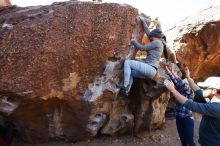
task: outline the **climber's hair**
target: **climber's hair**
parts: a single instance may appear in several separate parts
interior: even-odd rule
[[[162,42],[164,46],[163,49],[163,53],[166,60],[168,60],[167,46],[166,44],[167,42],[166,37],[163,33],[163,35],[161,39]]]

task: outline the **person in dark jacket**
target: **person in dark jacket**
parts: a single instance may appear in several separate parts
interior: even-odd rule
[[[194,101],[187,98],[182,95],[175,89],[174,85],[171,81],[167,80],[164,81],[164,84],[167,88],[174,96],[179,103],[184,106],[191,111],[199,113],[203,115],[202,118],[199,129],[199,143],[203,146],[220,146],[220,125],[219,127],[220,119],[220,77],[208,77],[204,82],[200,82],[196,85],[192,78],[190,77],[188,68],[185,69],[185,74],[189,83],[190,87],[193,89],[195,94]],[[200,87],[204,88],[202,91]]]

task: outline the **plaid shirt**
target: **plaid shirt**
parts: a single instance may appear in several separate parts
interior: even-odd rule
[[[177,78],[173,75],[172,74],[168,74],[170,78],[174,84],[177,91],[182,95],[188,98],[189,99],[193,99],[193,91],[186,82],[185,82],[179,78]],[[176,117],[183,118],[192,116],[192,112],[183,106],[181,105],[176,101],[175,112]]]

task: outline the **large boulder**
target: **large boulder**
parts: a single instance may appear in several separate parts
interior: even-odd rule
[[[220,7],[218,6],[216,7],[211,7],[196,14],[192,16],[186,18],[174,27],[166,32],[171,46],[176,50],[178,60],[184,65],[188,66],[191,72],[191,76],[197,79],[204,79],[209,76],[220,76],[220,70],[219,66],[220,56],[220,14],[219,16],[220,11]]]
[[[161,81],[165,78],[163,70],[159,71],[156,80],[138,81],[134,83],[135,91],[131,92],[130,100],[125,100],[119,96],[115,84],[121,80],[121,75],[123,67],[123,61],[127,58],[134,58],[136,52],[134,47],[128,47],[131,37],[135,35],[140,39],[143,34],[141,27],[136,18],[138,14],[138,10],[128,5],[110,4],[106,3],[100,4],[95,4],[91,2],[87,2],[69,1],[70,2],[56,3],[49,6],[40,6],[20,8],[18,7],[9,7],[5,8],[0,11],[0,25],[2,26],[0,30],[0,93],[0,112],[2,116],[9,118],[15,125],[20,135],[23,139],[34,143],[46,141],[51,138],[61,138],[73,141],[89,138],[97,135],[97,133],[115,135],[130,132],[135,126],[135,132],[160,128],[164,122],[164,113],[169,97],[162,93],[166,91],[161,85]],[[137,101],[132,99],[143,100],[137,104],[132,104]],[[143,84],[144,88],[140,88]],[[129,105],[137,105],[132,107]]]

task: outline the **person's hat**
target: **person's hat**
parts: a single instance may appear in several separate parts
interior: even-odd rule
[[[154,29],[150,32],[149,36],[150,34],[150,37],[153,37],[162,38],[163,34],[161,30],[159,29]]]
[[[220,90],[220,77],[209,77],[203,82],[198,82],[197,85],[201,87],[208,87],[213,88],[219,90]]]

